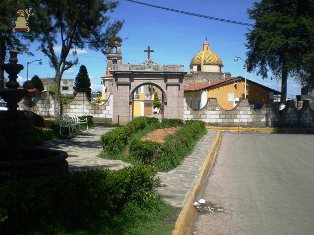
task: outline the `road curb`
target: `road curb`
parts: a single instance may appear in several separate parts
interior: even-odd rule
[[[219,147],[222,139],[222,134],[220,130],[218,130],[215,138],[210,148],[207,156],[203,164],[198,177],[195,180],[187,198],[185,201],[181,211],[176,221],[174,230],[172,231],[172,235],[186,235],[191,233],[192,227],[195,219],[196,213],[193,203],[196,201],[200,194],[204,189],[207,179],[208,175],[213,164]]]
[[[239,127],[241,126],[235,127],[222,127],[210,126],[205,127],[209,130],[218,130],[226,132],[250,132],[269,133],[292,133],[290,134],[299,133],[297,134],[304,133],[314,133],[314,128],[288,128],[270,127],[271,128],[265,127],[267,128],[261,127]]]

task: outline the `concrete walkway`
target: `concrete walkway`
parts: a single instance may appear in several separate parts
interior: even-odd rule
[[[199,175],[201,167],[203,166],[203,163],[208,154],[209,149],[216,135],[216,131],[208,131],[206,135],[199,141],[195,147],[193,152],[188,156],[185,159],[178,167],[168,172],[160,172],[156,175],[160,177],[160,178],[165,186],[156,189],[157,193],[162,197],[162,199],[171,205],[177,207],[182,207],[192,187],[194,182]]]
[[[192,154],[185,158],[181,165],[175,169],[168,172],[160,172],[156,175],[162,180],[163,187],[156,188],[156,192],[168,203],[176,207],[182,207],[192,187],[195,180],[199,174],[204,161],[207,156],[210,147],[216,135],[216,131],[208,131],[206,135],[198,142]],[[88,169],[99,168],[107,168],[113,170],[117,170],[131,165],[120,160],[111,160],[97,157],[102,150],[99,140],[101,135],[112,129],[113,128],[102,126],[98,126],[91,129],[87,132],[86,131],[82,132],[71,139],[63,139],[48,141],[42,146],[62,150],[67,152],[69,156],[67,160],[68,161],[70,170]]]
[[[42,146],[65,151],[69,154],[67,160],[69,164],[69,170],[91,169],[98,168],[107,168],[111,170],[117,170],[131,165],[127,163],[120,160],[113,160],[96,157],[101,153],[102,149],[100,143],[100,139],[101,135],[111,130],[113,128],[102,126],[98,126],[85,131],[80,133],[71,139],[64,139],[52,140],[45,143],[45,144]]]

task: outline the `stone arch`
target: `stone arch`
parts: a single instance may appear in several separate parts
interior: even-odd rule
[[[131,65],[124,65],[126,70],[120,70],[112,71],[113,77],[113,85],[112,89],[113,99],[113,112],[112,123],[125,124],[133,119],[133,102],[134,92],[143,85],[150,85],[156,87],[162,92],[163,100],[163,118],[183,118],[183,79],[186,72],[163,71],[159,70],[154,71],[154,67],[150,68],[150,70],[142,70],[144,65],[139,65],[139,71],[134,69]]]
[[[133,102],[132,101],[134,96],[134,92],[140,88],[141,86],[150,85],[157,87],[162,93],[163,98],[162,103],[163,101],[166,106],[167,104],[167,97],[166,93],[158,84],[151,82],[142,82],[144,83],[140,84],[133,88],[129,97],[129,102]],[[132,103],[128,103],[130,104]]]

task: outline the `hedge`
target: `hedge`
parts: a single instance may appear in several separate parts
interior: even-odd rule
[[[0,234],[35,234],[56,234],[56,231],[63,231],[68,232],[86,228],[96,227],[108,224],[113,216],[118,214],[130,203],[134,203],[143,207],[149,202],[150,198],[156,197],[152,190],[159,183],[154,177],[156,171],[150,167],[130,167],[118,171],[100,170],[81,171],[52,177],[43,177],[34,179],[9,181],[0,185]]]
[[[140,164],[151,164],[155,166],[158,170],[168,170],[173,168],[180,164],[181,160],[189,154],[190,154],[198,140],[206,133],[206,127],[204,122],[195,120],[191,120],[186,122],[177,132],[172,135],[167,136],[164,144],[160,144],[148,141],[135,140],[131,142],[129,150],[129,154],[132,158],[137,160]]]
[[[131,137],[138,131],[145,128],[148,124],[158,123],[158,118],[138,117],[133,120],[126,125],[112,130],[108,132],[101,136],[100,141],[102,146],[105,152],[106,151],[112,153],[116,153],[121,152],[128,143]]]

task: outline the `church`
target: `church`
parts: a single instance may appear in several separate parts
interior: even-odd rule
[[[200,51],[191,59],[189,72],[185,72],[182,65],[160,65],[154,62],[151,58],[152,51],[150,47],[143,51],[147,53],[147,59],[140,64],[123,64],[122,59],[121,44],[117,42],[107,56],[107,64],[106,75],[102,77],[104,87],[103,96],[104,101],[110,96],[113,96],[113,123],[126,123],[136,117],[141,116],[155,116],[159,118],[183,118],[183,106],[186,105],[191,109],[196,111],[201,110],[207,103],[209,99],[216,99],[221,108],[225,110],[232,110],[240,100],[247,99],[252,108],[259,108],[274,96],[279,94],[279,92],[242,77],[232,77],[230,73],[225,73],[223,69],[224,65],[220,56],[211,50],[209,43],[206,38]],[[157,99],[161,103],[157,108],[154,102]]]

